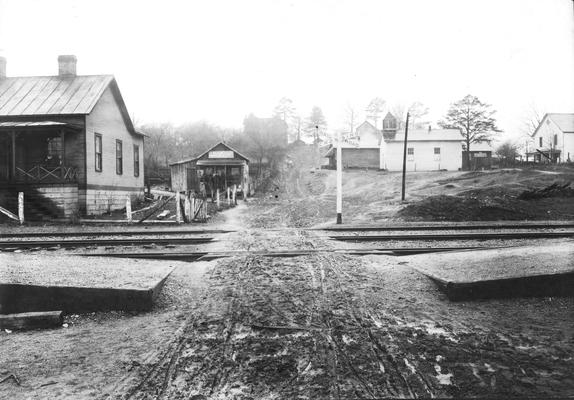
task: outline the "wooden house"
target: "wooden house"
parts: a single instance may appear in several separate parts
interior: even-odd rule
[[[32,212],[50,212],[57,217],[70,217],[80,214],[98,214],[125,207],[127,195],[133,198],[144,195],[143,157],[144,135],[135,130],[115,79],[112,75],[100,75],[80,76],[76,75],[76,56],[58,56],[59,72],[56,76],[6,77],[6,60],[0,57],[0,192],[0,200],[8,201],[15,192],[24,190],[27,207],[37,206]]]
[[[533,147],[535,150],[526,154],[526,161],[533,160],[539,163],[562,163],[566,162],[571,163],[574,159],[574,113],[546,113],[540,123],[532,135]]]
[[[343,168],[352,168],[375,169],[379,169],[380,149],[380,143],[382,139],[382,131],[379,130],[369,122],[366,121],[357,127],[353,135],[349,136],[346,142],[341,144],[342,150],[342,162]],[[337,144],[329,149],[325,156],[328,158],[328,164],[329,168],[336,168],[336,154]]]
[[[246,196],[249,192],[249,159],[223,142],[219,142],[214,146],[197,157],[183,160],[170,164],[172,189],[173,191],[182,192],[193,192],[210,196],[218,190],[223,191],[236,185],[238,191]]]
[[[409,171],[437,171],[441,170],[452,171],[457,171],[461,169],[462,165],[462,148],[460,131],[456,129],[429,129],[409,129],[407,136],[407,150],[406,169]],[[380,164],[380,168],[390,171],[402,171],[404,150],[404,145],[405,131],[402,129],[393,134],[392,139],[386,139],[381,142]]]

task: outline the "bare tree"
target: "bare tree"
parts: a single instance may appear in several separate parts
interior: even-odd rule
[[[258,118],[251,113],[244,121],[244,144],[246,152],[257,160],[259,166],[258,175],[261,176],[263,161],[265,158],[269,160],[270,166],[273,168],[283,156],[287,145],[287,126],[285,122],[279,118]]]
[[[352,137],[355,131],[355,128],[358,124],[359,118],[357,109],[349,103],[347,103],[343,110],[344,114],[343,125],[340,131],[343,137],[343,138]]]
[[[376,128],[377,127],[377,123],[379,119],[380,119],[386,103],[385,100],[380,97],[374,97],[367,106],[365,110],[366,112],[366,116],[367,120],[371,120]]]
[[[409,116],[410,114],[409,123],[409,128],[416,127],[417,122],[420,122],[421,118],[428,114],[429,110],[422,102],[416,100],[409,108]]]
[[[296,109],[291,99],[286,97],[282,97],[279,101],[273,112],[273,116],[278,118],[285,122],[288,128],[288,132],[290,140],[295,140],[299,127],[300,119],[297,114]]]
[[[489,142],[495,133],[502,132],[497,128],[495,119],[493,116],[496,111],[492,109],[490,105],[482,102],[475,96],[467,95],[462,99],[452,104],[443,120],[438,123],[442,128],[452,128],[459,129],[463,138],[466,151],[467,165],[470,165],[470,158],[471,144],[485,142]]]
[[[322,111],[320,107],[314,106],[311,111],[310,115],[307,119],[305,129],[308,135],[312,136],[314,143],[325,140],[327,134],[326,130],[327,126],[326,120]]]
[[[516,163],[516,159],[519,155],[519,146],[514,142],[510,140],[507,140],[500,145],[496,148],[495,153],[501,160],[504,166],[510,166]]]
[[[408,106],[407,108],[404,104],[398,103],[393,106],[390,111],[399,123],[399,127],[403,128],[406,120],[406,116],[407,110],[409,113],[409,129],[416,127],[417,122],[421,122],[420,121],[422,117],[428,114],[428,107],[424,106],[423,102],[417,101]]]
[[[528,154],[537,146],[534,142],[533,135],[537,128],[541,123],[545,113],[540,111],[540,109],[532,102],[525,111],[522,118],[522,123],[520,129],[521,136],[522,140],[519,147],[526,155],[528,162]]]

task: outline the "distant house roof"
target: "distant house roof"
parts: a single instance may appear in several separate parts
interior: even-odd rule
[[[378,146],[370,146],[362,147],[356,144],[348,143],[345,142],[341,143],[341,149],[353,149],[360,150],[371,149],[375,149],[379,150],[381,148]],[[323,157],[329,157],[335,153],[338,147],[336,143],[335,145],[331,146],[324,154]]]
[[[483,142],[479,142],[471,143],[470,148],[471,152],[476,151],[486,152],[489,151],[494,151],[494,148],[492,143],[485,141],[481,141]]]
[[[378,129],[372,124],[368,121],[365,121],[359,125],[356,129],[356,131],[362,130],[364,128],[369,128],[373,130],[378,131]]]
[[[534,132],[533,132],[532,136],[535,136],[543,122],[547,119],[552,120],[559,128],[563,132],[574,132],[574,113],[546,113],[541,122]]]
[[[141,132],[136,132],[114,77],[110,75],[88,75],[84,76],[47,76],[25,77],[9,77],[0,79],[0,117],[52,116],[59,115],[85,115],[90,113],[106,89],[110,87],[119,107],[127,127],[133,133],[141,136]]]
[[[412,141],[455,141],[462,142],[462,137],[458,129],[418,129],[410,130],[409,128],[407,141],[411,142]],[[402,132],[397,132],[396,136],[392,139],[384,140],[387,142],[404,142],[404,136],[405,134],[403,130]]]

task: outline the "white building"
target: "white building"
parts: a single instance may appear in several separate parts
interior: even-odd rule
[[[407,156],[406,167],[408,171],[436,171],[440,170],[457,171],[462,168],[462,154],[461,135],[459,129],[432,129],[416,129],[408,131],[407,144]],[[386,139],[381,142],[380,157],[380,169],[385,169],[389,171],[401,171],[402,169],[404,146],[404,140],[405,132],[398,132],[393,138]]]
[[[539,162],[569,162],[574,161],[574,113],[547,113],[544,117],[532,135],[533,140],[534,150],[527,153],[527,159]]]

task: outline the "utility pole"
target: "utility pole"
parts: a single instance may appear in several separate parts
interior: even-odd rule
[[[319,125],[315,125],[315,136],[314,140],[315,154],[315,169],[318,169],[319,167],[319,160],[320,156],[318,139],[319,137]]]
[[[402,181],[402,193],[401,200],[405,202],[405,190],[406,172],[407,150],[407,139],[408,135],[409,119],[410,114],[411,113],[407,112],[406,121],[405,132],[404,143],[403,160]]]
[[[336,224],[342,224],[342,154],[341,137],[341,133],[342,132],[338,131],[337,136],[337,150],[336,157],[337,161],[336,182],[337,191],[336,202],[336,209],[337,215]]]

